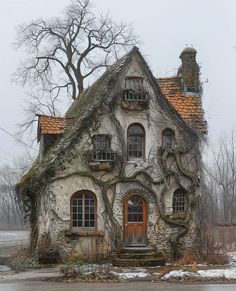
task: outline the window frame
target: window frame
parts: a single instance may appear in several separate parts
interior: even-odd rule
[[[103,151],[110,150],[111,148],[111,135],[107,134],[95,134],[95,136],[94,134],[92,138],[93,150],[96,151]],[[107,139],[108,145],[107,147],[103,148],[102,147],[99,149],[96,148],[96,138],[103,138]],[[100,146],[102,144],[101,142]]]
[[[125,79],[125,89],[128,90],[132,90],[137,91],[135,90],[139,91],[143,90],[143,82],[144,78],[140,76],[127,76]],[[133,86],[128,87],[127,84],[127,80],[128,82],[132,80],[139,80],[141,85],[137,88],[136,89],[134,85],[134,88],[130,88]]]
[[[145,159],[145,138],[146,136],[145,129],[142,124],[138,123],[133,123],[129,125],[127,129],[127,157],[128,161],[133,160]],[[142,148],[141,153],[142,151],[142,156],[140,157],[130,156],[129,153],[130,152],[129,147],[129,138],[133,136],[134,138],[134,136],[138,137],[142,137]],[[138,126],[142,129],[143,133],[141,135],[141,133],[139,134],[129,133],[129,129],[133,126]],[[134,152],[133,150],[132,152]]]
[[[178,189],[173,193],[172,202],[172,213],[175,214],[185,214],[187,212],[188,206],[188,198],[186,194],[186,191],[182,189]],[[183,196],[181,197],[176,197],[174,196],[178,195],[180,194]],[[176,201],[176,199],[178,200],[178,199],[183,201]],[[177,205],[174,205],[174,203],[176,204],[177,202]],[[180,208],[182,209],[177,209]]]
[[[96,196],[92,191],[88,190],[79,190],[72,195],[70,201],[70,226],[71,230],[75,231],[84,230],[89,231],[93,231],[97,229],[97,200]],[[85,198],[86,194],[92,195],[93,196],[94,206],[94,226],[85,226]],[[73,211],[73,200],[79,196],[80,195],[82,195],[82,226],[74,226],[73,223],[73,214],[75,214]],[[78,213],[78,209],[77,212],[75,213]],[[78,218],[77,221],[78,223]]]
[[[174,148],[175,142],[175,134],[174,130],[173,130],[170,128],[165,128],[162,132],[162,148],[170,151],[171,150]],[[164,141],[165,134],[168,133],[168,132],[172,134],[172,144],[170,148],[165,146]]]

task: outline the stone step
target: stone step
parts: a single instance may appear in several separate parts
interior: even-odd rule
[[[119,258],[123,258],[127,259],[131,258],[138,259],[153,258],[160,257],[160,254],[156,252],[141,253],[135,252],[136,253],[131,253],[125,252],[127,253],[119,253],[118,256]]]
[[[141,259],[129,258],[131,259],[125,258],[114,258],[113,261],[113,265],[119,267],[135,267],[154,266],[164,266],[166,262],[164,258],[162,257],[158,257],[154,258],[145,258]]]
[[[127,247],[122,249],[118,252],[123,253],[139,253],[137,254],[145,253],[143,254],[148,253],[156,253],[156,248],[148,247]]]

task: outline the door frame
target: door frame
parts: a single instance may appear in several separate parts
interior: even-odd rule
[[[132,247],[131,245],[127,246],[125,241],[126,237],[126,229],[128,222],[128,207],[127,207],[129,199],[134,196],[138,196],[143,202],[143,228],[144,228],[143,232],[145,243],[135,244],[132,246],[137,247],[145,247],[147,244],[147,233],[148,215],[148,204],[146,199],[142,196],[136,193],[131,193],[133,194],[128,195],[124,201],[123,206],[123,238],[124,246],[131,247]],[[140,222],[135,222],[138,223]]]

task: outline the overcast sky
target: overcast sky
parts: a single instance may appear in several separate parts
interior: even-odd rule
[[[197,60],[201,67],[201,79],[204,84],[203,102],[205,113],[209,126],[209,139],[215,138],[226,131],[236,128],[236,95],[235,91],[236,75],[236,0],[148,0],[144,1],[130,0],[93,0],[95,13],[105,13],[109,11],[110,15],[117,21],[132,23],[135,31],[140,37],[142,41],[140,49],[154,74],[160,77],[174,75],[180,64],[179,55],[187,44],[197,49]],[[48,18],[52,16],[57,16],[71,0],[0,0],[0,34],[1,38],[0,55],[0,80],[1,88],[0,111],[0,127],[14,134],[17,129],[15,125],[24,118],[21,107],[25,96],[24,89],[15,85],[11,81],[11,75],[15,70],[21,58],[21,54],[13,49],[13,44],[15,37],[15,27],[23,22],[27,22],[38,17]],[[6,163],[24,152],[24,147],[14,141],[15,140],[0,130],[0,164]]]

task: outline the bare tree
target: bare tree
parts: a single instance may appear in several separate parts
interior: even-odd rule
[[[0,166],[0,228],[9,228],[13,229],[22,228],[24,224],[23,212],[21,210],[21,206],[19,198],[16,194],[15,185],[19,180],[29,169],[32,163],[31,157],[27,156],[23,156],[17,158],[14,162],[14,166],[4,165]]]
[[[68,96],[74,100],[78,97],[85,87],[84,81],[96,71],[104,67],[108,66],[115,56],[131,45],[135,44],[137,39],[130,26],[122,23],[116,24],[108,15],[98,18],[92,11],[89,0],[72,0],[71,3],[65,10],[62,17],[53,18],[48,20],[40,19],[33,21],[29,24],[23,24],[18,27],[17,39],[16,44],[17,48],[24,48],[28,56],[18,68],[16,75],[16,79],[22,82],[23,85],[28,84],[31,86],[35,86],[50,98],[50,104],[55,104],[55,100],[63,94]],[[32,100],[33,104],[37,103],[40,100]],[[54,109],[50,114],[55,114]],[[43,108],[41,103],[39,108]]]
[[[23,224],[23,216],[20,210],[18,202],[16,197],[15,192],[14,186],[19,176],[19,174],[14,171],[8,166],[5,166],[0,169],[0,222],[0,227],[3,228],[12,228],[16,229],[17,227],[21,227]]]
[[[217,148],[212,150],[212,160],[206,168],[205,166],[206,180],[206,184],[212,200],[212,204],[216,208],[211,210],[215,212],[214,218],[218,224],[232,225],[236,223],[236,138],[235,131],[233,131],[229,137],[223,136],[225,137],[220,138]]]

